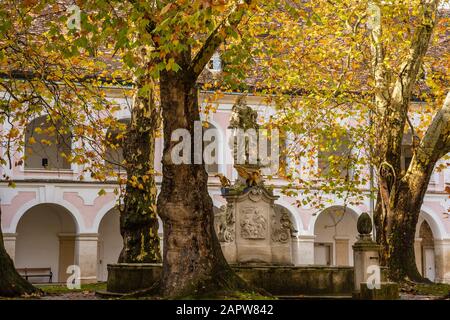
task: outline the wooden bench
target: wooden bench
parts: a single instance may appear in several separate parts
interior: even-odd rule
[[[39,277],[40,278],[44,277],[48,277],[49,281],[47,282],[51,283],[52,281],[53,274],[50,267],[47,268],[20,268],[16,269],[19,274],[27,280],[29,280],[29,278],[35,278]]]

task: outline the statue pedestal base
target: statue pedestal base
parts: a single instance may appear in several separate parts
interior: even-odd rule
[[[276,265],[293,265],[291,243],[291,232],[292,224],[289,218],[289,213],[275,209],[274,202],[278,197],[271,194],[263,187],[255,186],[242,191],[228,192],[223,195],[227,201],[227,205],[222,208],[215,218],[216,224],[216,230],[224,255],[228,262],[233,264],[254,263]]]

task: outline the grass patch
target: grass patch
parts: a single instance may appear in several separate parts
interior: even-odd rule
[[[43,291],[44,293],[49,294],[60,294],[78,292],[93,292],[99,290],[106,290],[106,283],[102,283],[82,284],[80,289],[72,289],[72,290],[67,288],[66,284],[36,284],[35,286]]]
[[[277,300],[277,298],[273,296],[265,296],[258,293],[238,292],[236,292],[222,298],[224,300],[257,300]]]
[[[237,291],[233,292],[224,292],[222,293],[218,292],[210,295],[200,296],[187,296],[178,298],[181,300],[277,300],[277,298],[273,296],[266,296],[258,293],[252,292],[246,292]]]
[[[424,295],[441,296],[450,296],[450,284],[434,283],[432,284],[416,284],[414,288],[414,293],[420,295]]]

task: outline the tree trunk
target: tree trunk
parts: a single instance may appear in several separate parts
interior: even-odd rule
[[[403,177],[400,163],[403,134],[408,117],[409,108],[412,91],[415,85],[417,76],[428,48],[436,22],[437,12],[439,4],[439,0],[427,0],[419,3],[420,19],[410,43],[409,51],[394,82],[390,83],[388,79],[385,61],[385,47],[382,42],[382,24],[374,26],[371,33],[372,46],[372,64],[375,83],[375,102],[379,118],[375,121],[377,130],[378,142],[375,148],[374,161],[378,167],[378,197],[374,217],[377,239],[382,246],[381,263],[389,267],[390,278],[395,281],[407,280],[424,281],[417,269],[414,253],[414,242],[417,220],[432,171],[441,151],[436,143],[442,136],[440,131],[437,136],[433,136],[433,126],[430,127],[415,154],[407,172]],[[438,114],[435,126],[442,122],[442,114]],[[435,138],[430,142],[431,135]]]
[[[415,260],[414,245],[417,223],[421,208],[434,165],[425,170],[417,171],[413,174],[408,174],[399,183],[392,192],[389,205],[392,218],[391,218],[389,230],[386,228],[387,220],[377,223],[385,228],[377,230],[377,234],[380,235],[377,239],[384,249],[381,260],[389,269],[389,278],[395,281],[409,280],[417,282],[423,282],[424,278],[419,273]]]
[[[394,219],[392,226],[392,230],[388,236],[389,250],[387,259],[390,277],[398,282],[405,279],[421,283],[424,279],[418,271],[415,259],[414,245],[417,223],[420,211],[431,174],[431,172],[423,174],[419,177],[411,177],[415,180],[412,185],[406,181],[402,181],[391,203]]]
[[[12,260],[9,256],[5,249],[4,245],[2,232],[0,232],[0,297],[17,297],[25,295],[35,294],[39,294],[42,292],[33,286],[27,281],[17,273]],[[0,227],[1,225],[1,209],[0,211]]]
[[[157,192],[155,181],[154,163],[155,143],[155,136],[159,126],[159,109],[155,104],[152,90],[145,94],[137,90],[134,99],[130,126],[127,131],[123,151],[126,162],[127,176],[126,190],[123,200],[123,206],[121,210],[120,227],[124,245],[119,258],[119,263],[161,263],[160,244],[160,239],[158,235],[158,223],[156,206]],[[143,79],[144,83],[138,83],[138,89],[147,81]]]
[[[416,149],[410,165],[405,175],[400,179],[392,184],[388,201],[384,201],[382,196],[383,188],[381,184],[375,215],[377,236],[377,240],[384,248],[381,258],[382,263],[389,267],[389,277],[395,281],[409,280],[417,282],[426,281],[418,271],[415,259],[414,244],[417,222],[432,173],[437,161],[450,151],[450,93],[449,93],[442,109],[437,113],[420,144]],[[388,206],[383,208],[384,202],[388,202]]]
[[[173,131],[180,128],[188,129],[193,142],[194,121],[200,121],[198,105],[197,89],[194,81],[181,72],[163,72],[160,79],[161,99],[164,132],[163,177],[161,190],[158,200],[158,211],[163,221],[164,229],[162,295],[170,297],[198,296],[209,296],[220,293],[240,290],[249,291],[249,286],[233,272],[227,263],[222,253],[214,228],[213,204],[207,189],[208,176],[203,164],[172,164],[171,151],[177,141],[171,142],[171,136]]]

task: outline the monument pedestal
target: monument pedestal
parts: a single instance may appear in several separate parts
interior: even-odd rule
[[[293,265],[291,242],[291,235],[292,225],[288,213],[281,210],[276,210],[274,206],[274,201],[279,198],[273,195],[265,188],[261,186],[252,186],[241,191],[232,189],[223,195],[227,201],[227,205],[222,207],[220,212],[215,216],[216,230],[224,255],[228,262],[234,264],[253,263],[273,265]]]
[[[380,272],[379,273],[379,282],[381,282],[381,273],[379,265],[379,254],[380,246],[372,241],[367,239],[360,239],[353,245],[354,261],[354,286],[355,292],[360,292],[360,283],[367,283],[370,276],[377,277],[378,275],[374,273]]]
[[[384,281],[386,280],[382,278],[382,274],[379,259],[380,246],[371,239],[372,225],[371,218],[367,213],[363,213],[358,219],[357,226],[359,237],[358,241],[353,245],[354,263],[354,289],[353,296],[355,299],[376,300],[393,300],[399,298],[399,291],[398,284]]]

